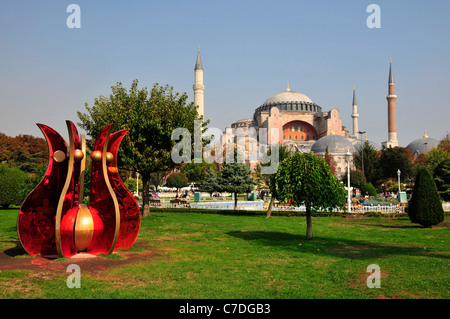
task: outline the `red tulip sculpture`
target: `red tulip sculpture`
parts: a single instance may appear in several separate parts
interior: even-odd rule
[[[111,134],[112,124],[105,126],[97,138],[91,155],[92,165],[91,191],[88,205],[84,204],[84,181],[86,162],[86,144],[84,135],[79,135],[75,126],[71,121],[66,121],[69,133],[70,142],[69,147],[61,136],[54,129],[42,124],[37,124],[46,138],[49,150],[49,164],[43,179],[39,184],[27,197],[21,207],[17,224],[19,239],[25,250],[32,255],[70,257],[82,252],[93,254],[110,254],[118,249],[129,249],[136,240],[140,226],[140,210],[135,198],[122,183],[117,169],[117,155],[120,144],[128,130],[122,130]]]

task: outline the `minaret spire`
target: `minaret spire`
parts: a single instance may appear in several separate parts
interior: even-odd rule
[[[354,84],[353,95],[353,105],[352,103],[353,109],[352,115],[353,123],[353,132],[352,137],[353,137],[357,138],[359,129],[358,126],[358,121],[359,115],[357,112],[357,104],[356,95],[355,86]]]
[[[390,62],[389,77],[388,83],[391,84],[391,83],[394,84],[394,81],[392,67],[392,58],[390,58]]]
[[[397,134],[396,125],[396,102],[397,96],[395,93],[395,86],[392,68],[392,58],[390,58],[389,80],[388,81],[388,94],[386,98],[388,103],[388,140],[382,144],[386,147],[394,147],[398,146]]]
[[[289,79],[287,82],[287,86],[286,91],[289,92],[290,90],[289,83]]]
[[[203,68],[201,58],[200,51],[200,47],[199,45],[198,50],[197,58],[195,66],[195,70],[203,70]]]
[[[195,79],[193,87],[194,93],[194,103],[198,108],[198,113],[199,115],[204,117],[204,93],[205,87],[203,83],[203,67],[200,52],[200,45],[198,48],[197,58],[194,70],[195,72]]]

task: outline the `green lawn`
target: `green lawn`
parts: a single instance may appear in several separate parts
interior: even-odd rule
[[[262,216],[239,216],[212,214],[182,213],[153,213],[151,217],[143,218],[139,235],[134,247],[128,252],[119,252],[111,256],[100,256],[86,260],[65,259],[51,260],[28,256],[16,247],[18,243],[16,228],[17,210],[0,210],[0,298],[240,298],[273,299],[284,298],[450,298],[449,228],[442,226],[424,229],[413,224],[407,219],[390,219],[377,217],[357,219],[337,217],[313,217],[314,240],[305,241],[306,224],[305,217],[292,217],[276,216],[266,219]],[[66,282],[69,275],[65,269],[71,262],[81,266],[81,288],[68,289]],[[369,274],[366,270],[370,264],[377,264],[381,270],[381,288],[369,289],[366,284]],[[9,268],[5,266],[5,260],[11,264],[23,265]]]

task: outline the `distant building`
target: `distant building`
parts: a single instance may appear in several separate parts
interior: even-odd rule
[[[359,139],[360,132],[358,122],[359,118],[355,86],[353,90],[352,111],[352,127],[351,134],[343,124],[338,108],[331,108],[326,111],[305,94],[291,90],[288,82],[285,90],[274,94],[267,98],[260,106],[255,109],[252,117],[241,119],[234,122],[223,131],[222,142],[226,150],[225,144],[234,144],[247,160],[245,161],[251,168],[255,168],[257,161],[255,153],[263,146],[276,142],[284,144],[293,152],[313,152],[320,156],[329,153],[336,163],[336,175],[341,178],[347,170],[347,164],[345,157],[346,152],[355,153],[367,139],[367,133],[364,141]],[[382,147],[398,147],[396,123],[396,101],[395,86],[392,65],[392,58],[390,61],[388,83],[387,108],[388,140],[382,143]],[[199,49],[195,69],[194,102],[199,108],[199,114],[204,115],[204,101],[203,69]],[[407,147],[416,155],[426,153],[433,147],[437,146],[437,140],[425,137],[411,142]],[[376,150],[382,149],[378,144],[368,141]],[[276,134],[272,135],[274,130]]]

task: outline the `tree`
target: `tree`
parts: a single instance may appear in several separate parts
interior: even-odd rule
[[[366,184],[367,182],[366,178],[362,172],[363,171],[356,169],[358,170],[351,170],[350,173],[350,186],[357,188],[361,190]],[[348,175],[346,171],[343,177],[342,176],[342,181],[344,181],[346,183],[348,179]]]
[[[416,177],[412,195],[408,207],[408,213],[410,220],[414,223],[420,224],[424,227],[431,227],[432,225],[436,225],[440,223],[444,220],[444,213],[436,185],[428,169],[424,167],[419,168],[419,169]]]
[[[9,167],[0,163],[0,204],[3,208],[7,208],[11,205],[20,205],[28,194],[27,192],[27,181],[28,177],[27,174],[16,167]]]
[[[438,148],[443,149],[450,153],[450,133],[447,133],[445,137],[439,142],[438,147]]]
[[[445,160],[449,160],[450,158],[450,153],[445,150],[446,149],[440,148],[432,148],[428,153],[424,154],[425,160],[426,160],[425,165],[429,170],[431,174],[433,174],[435,170],[440,163]]]
[[[366,178],[368,183],[372,183],[373,185],[377,185],[380,178],[380,152],[375,149],[367,140],[362,145],[362,146],[358,148],[357,152],[354,153],[354,162],[356,169],[363,171],[364,175]],[[364,169],[363,166],[363,161],[364,163]]]
[[[35,174],[40,173],[40,166],[46,166],[48,159],[48,147],[45,139],[27,135],[19,135],[15,137],[10,137],[0,132],[0,163],[4,162],[8,164],[19,168],[25,172]]]
[[[154,186],[153,188],[156,190],[161,184],[164,179],[170,172],[166,171],[158,171],[150,174],[150,183],[149,181],[150,186]]]
[[[189,182],[196,184],[200,184],[205,177],[207,172],[211,169],[215,171],[216,171],[216,167],[214,163],[207,163],[203,158],[201,163],[196,163],[193,158],[193,160],[189,163],[185,164],[181,169],[181,170],[186,176],[188,178]]]
[[[275,163],[268,162],[266,163],[258,163],[255,171],[258,178],[264,181],[267,186],[268,186],[271,193],[271,198],[266,215],[266,218],[270,218],[274,202],[277,196],[276,192],[275,177],[277,173],[269,174],[262,174],[261,168],[267,166],[269,167]],[[276,144],[273,148],[269,148],[267,152],[268,157],[272,159],[271,155],[272,151],[278,151],[278,164],[291,155],[291,154],[287,146],[278,144]]]
[[[178,172],[173,172],[167,177],[166,182],[166,186],[172,188],[176,188],[177,190],[177,195],[180,188],[186,187],[188,184],[188,180],[184,173]]]
[[[276,184],[277,195],[280,200],[285,202],[289,200],[295,206],[305,205],[306,209],[307,228],[306,239],[313,239],[311,214],[311,210],[323,209],[344,208],[346,203],[346,192],[343,185],[339,181],[331,172],[328,166],[323,159],[310,153],[297,153],[292,156],[284,160],[280,165],[279,170],[275,178]]]
[[[217,173],[218,172],[211,168],[206,173],[204,178],[199,185],[199,190],[202,192],[209,192],[211,197],[213,192],[219,190],[219,178]]]
[[[381,175],[382,179],[397,179],[398,177],[397,171],[400,169],[401,173],[401,180],[405,181],[409,179],[413,176],[412,164],[414,156],[410,150],[406,148],[398,147],[392,148],[384,148],[381,153],[380,160]]]
[[[336,162],[333,157],[329,152],[328,154],[328,146],[324,155],[324,159],[325,161],[328,165],[330,170],[333,175],[336,175],[336,169],[337,165]]]
[[[237,202],[238,200],[237,195],[240,193],[247,193],[252,191],[254,186],[255,181],[250,175],[250,168],[244,164],[238,163],[232,162],[234,163],[225,163],[222,168],[218,180],[219,191],[228,192],[234,194],[234,210],[238,209],[237,208]]]
[[[443,161],[435,168],[434,175],[435,183],[437,187],[440,197],[445,201],[450,201],[450,159],[448,159]]]
[[[172,138],[172,132],[177,128],[186,128],[191,134],[191,141],[193,141],[195,120],[201,119],[197,112],[197,107],[192,103],[187,103],[188,97],[186,93],[181,94],[173,91],[173,87],[154,84],[150,91],[146,88],[138,89],[138,81],[134,80],[129,91],[119,82],[112,89],[112,94],[108,97],[101,96],[94,100],[94,106],[90,107],[85,103],[86,113],[77,112],[81,123],[78,124],[92,137],[96,137],[104,126],[113,123],[115,130],[130,129],[121,144],[118,156],[118,166],[138,173],[142,176],[143,186],[143,216],[149,216],[150,184],[150,174],[160,171],[168,171],[178,165],[171,159],[171,151],[176,142]],[[203,134],[209,121],[204,121],[201,128]]]
[[[143,186],[142,181],[141,179],[138,180],[134,178],[127,178],[129,179],[125,180],[124,184],[129,191],[134,194],[138,189],[141,190]]]
[[[382,186],[382,190],[386,192],[391,192],[395,193],[398,192],[398,178],[394,179],[395,178],[390,178],[385,181]],[[400,183],[400,191],[406,191],[406,186],[404,183]]]

